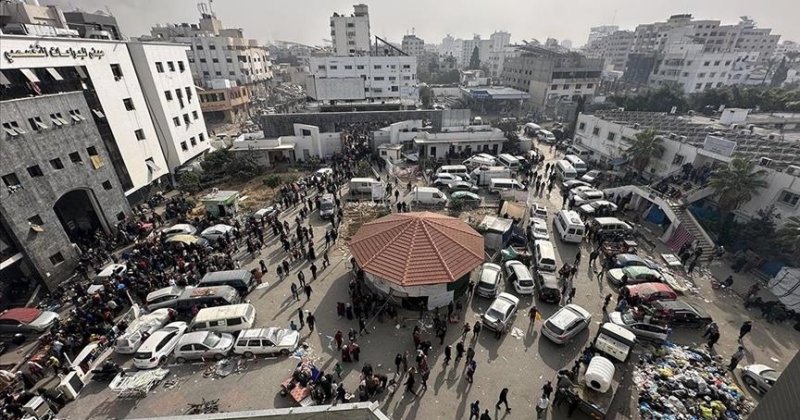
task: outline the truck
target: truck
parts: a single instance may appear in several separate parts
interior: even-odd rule
[[[572,404],[577,403],[577,408],[593,419],[606,419],[612,412],[611,408],[620,386],[630,366],[627,362],[631,355],[636,342],[636,337],[631,331],[612,323],[604,323],[600,328],[592,345],[594,353],[583,375],[573,380],[572,385],[560,389]]]
[[[492,179],[497,178],[511,178],[510,170],[504,166],[481,166],[483,167],[476,168],[471,172],[470,177],[474,184],[480,186],[486,186],[490,185]]]
[[[411,192],[412,202],[424,205],[445,205],[447,202],[447,196],[437,188],[433,187],[414,187]]]

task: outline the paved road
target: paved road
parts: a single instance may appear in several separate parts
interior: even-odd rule
[[[552,378],[558,369],[570,365],[594,335],[602,318],[601,308],[604,295],[612,291],[607,282],[589,278],[588,250],[585,243],[582,247],[583,256],[578,276],[574,283],[578,291],[575,302],[591,311],[594,317],[591,328],[566,345],[558,346],[540,337],[539,325],[531,329],[525,314],[532,303],[531,297],[522,297],[520,310],[513,325],[525,333],[521,338],[508,334],[498,340],[489,332],[468,341],[475,344],[478,365],[474,383],[470,384],[465,379],[463,362],[443,367],[439,343],[428,330],[423,332],[433,343],[429,389],[413,395],[399,390],[394,394],[380,396],[381,408],[393,418],[448,419],[466,419],[469,415],[469,404],[478,398],[494,419],[533,418],[534,406],[544,382]],[[131,418],[180,414],[188,404],[205,399],[220,399],[220,410],[233,411],[290,406],[289,401],[279,395],[279,384],[293,369],[297,359],[275,358],[245,362],[243,372],[221,379],[203,378],[203,364],[170,365],[171,377],[180,381],[173,389],[159,388],[138,403],[118,399],[101,384],[91,382],[81,395],[79,402],[68,405],[61,414],[73,419]],[[290,318],[296,320],[297,308],[314,311],[318,328],[311,334],[307,328],[302,331],[315,356],[326,370],[331,370],[340,356],[329,343],[337,328],[345,332],[358,323],[336,317],[336,302],[347,302],[348,254],[342,243],[336,244],[330,251],[332,266],[321,272],[319,278],[311,283],[314,292],[308,301],[303,297],[299,303],[293,301],[289,287],[290,281],[296,281],[297,267],[284,281],[276,281],[272,268],[283,256],[279,244],[271,243],[262,254],[272,271],[264,278],[270,282],[270,287],[252,292],[248,298],[257,308],[259,326],[288,326]],[[738,326],[753,315],[755,329],[745,341],[749,351],[742,365],[756,361],[783,367],[787,364],[800,344],[797,332],[785,327],[767,324],[759,317],[745,312],[738,297],[712,291],[702,270],[695,272],[702,295],[687,298],[701,303],[722,327],[722,337],[717,349],[726,359],[735,349]],[[361,363],[370,362],[377,372],[393,373],[393,360],[396,353],[414,349],[411,332],[418,314],[405,313],[408,318],[401,328],[377,320],[369,325],[370,334],[361,338]],[[465,307],[464,319],[472,324],[488,306],[489,300],[476,298]],[[354,390],[358,384],[361,364],[346,364],[343,382],[348,390]],[[555,239],[559,262],[572,262],[579,247]],[[495,412],[494,404],[502,387],[508,387],[512,413]],[[676,331],[675,341],[684,344],[701,343],[699,330]],[[561,205],[560,195],[555,189],[550,198],[536,197],[532,199],[546,204],[552,215]],[[451,325],[444,343],[454,346],[460,337],[460,325]],[[632,418],[630,400],[621,400],[616,418]],[[324,236],[325,224],[314,215],[312,221],[317,242]],[[546,304],[538,304],[545,317],[553,313],[558,307]],[[556,419],[566,418],[566,412],[549,411],[547,417]],[[306,278],[311,279],[307,264],[303,264]],[[711,271],[720,271],[725,268],[716,263]],[[625,396],[632,391],[628,385]]]

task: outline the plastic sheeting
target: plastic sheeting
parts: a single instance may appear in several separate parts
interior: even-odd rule
[[[797,311],[800,310],[800,268],[783,267],[773,278],[769,280],[768,285],[770,290],[788,309]]]

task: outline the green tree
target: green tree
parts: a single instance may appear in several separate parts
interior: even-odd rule
[[[431,87],[426,84],[422,84],[419,89],[419,94],[423,109],[431,109],[433,105],[434,100],[433,93]]]
[[[795,258],[796,262],[800,257],[800,216],[792,216],[787,219],[785,224],[778,229],[777,234],[777,238],[780,244],[786,247],[792,254]]]
[[[630,146],[626,149],[625,154],[629,157],[634,168],[641,174],[645,171],[652,158],[656,158],[661,157],[664,152],[664,147],[662,138],[657,136],[656,132],[650,128],[637,134]]]
[[[480,69],[480,63],[479,50],[477,46],[476,45],[473,49],[470,59],[468,69],[472,70],[476,70]]]
[[[722,242],[727,242],[730,235],[729,228],[733,219],[732,212],[742,204],[748,201],[762,189],[767,186],[767,182],[763,179],[767,173],[764,169],[758,169],[754,161],[736,157],[729,164],[716,170],[711,177],[709,185],[713,190],[719,207],[721,223],[720,230],[720,235]]]
[[[184,192],[190,193],[194,193],[200,191],[201,181],[201,176],[198,172],[194,171],[186,171],[188,172],[183,172],[178,175],[178,179],[179,189]]]

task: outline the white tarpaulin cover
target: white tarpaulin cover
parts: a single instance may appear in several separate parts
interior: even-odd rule
[[[794,310],[800,310],[800,268],[783,267],[768,283],[769,290],[785,305],[787,309]]]

